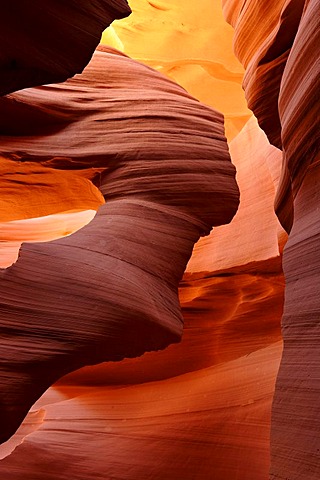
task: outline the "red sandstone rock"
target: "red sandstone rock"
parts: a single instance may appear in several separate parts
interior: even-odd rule
[[[172,345],[160,352],[149,352],[140,357],[83,368],[65,377],[34,406],[33,416],[44,417],[42,425],[24,423],[29,435],[21,446],[0,464],[0,474],[17,479],[37,472],[40,477],[54,462],[67,467],[53,470],[51,474],[57,480],[63,479],[66,474],[88,478],[106,478],[116,475],[128,479],[144,478],[175,479],[181,476],[187,480],[197,478],[224,480],[235,480],[240,477],[249,480],[267,480],[269,467],[269,444],[271,405],[275,380],[281,353],[280,319],[282,313],[284,285],[279,254],[282,238],[273,209],[274,185],[278,180],[279,170],[277,163],[280,152],[269,144],[253,119],[231,145],[233,160],[237,165],[239,186],[243,194],[239,212],[241,226],[236,217],[229,226],[214,229],[207,248],[194,249],[193,271],[185,274],[179,290],[184,322],[184,335],[181,343]],[[248,254],[248,243],[237,240],[237,250],[233,249],[235,232],[240,231],[247,238],[245,232],[249,229],[253,203],[259,205],[256,216],[264,223],[264,233],[256,250],[253,244]],[[233,253],[231,265],[227,254],[216,255],[215,250],[221,251],[222,247]],[[248,179],[254,159],[257,159],[253,178]],[[17,434],[12,440],[18,443],[22,438]],[[201,271],[205,264],[210,271]],[[249,257],[256,261],[247,264]]]
[[[293,202],[298,193],[309,166],[319,160],[319,147],[320,143],[319,126],[320,111],[319,102],[320,81],[319,50],[320,39],[319,26],[320,9],[317,1],[306,2],[306,7],[284,71],[279,98],[279,112],[282,128],[282,137],[284,156],[281,184],[278,193],[276,203],[276,212],[281,222],[288,231],[292,227],[294,212]]]
[[[30,434],[14,452],[0,463],[0,474],[8,480],[67,480],[71,478],[85,480],[120,478],[124,480],[148,479],[189,480],[197,479],[236,480],[267,479],[269,464],[269,438],[270,406],[282,343],[277,343],[244,357],[163,381],[117,387],[61,387],[60,398],[47,400],[52,404],[47,405],[44,397],[39,405],[39,416],[45,414],[43,423],[35,432]]]
[[[320,376],[320,326],[319,279],[320,265],[319,244],[320,238],[319,205],[320,200],[319,189],[320,173],[319,162],[309,168],[295,201],[295,220],[284,253],[284,270],[286,281],[286,290],[284,312],[282,323],[282,333],[284,341],[284,351],[278,376],[273,405],[271,443],[271,480],[289,478],[293,480],[317,480],[320,475],[320,442],[319,438],[320,424],[319,380]]]
[[[161,352],[144,354],[141,358],[89,367],[65,378],[56,397],[44,397],[25,428],[31,434],[17,450],[0,464],[0,473],[8,479],[79,478],[83,479],[118,476],[132,480],[142,477],[176,479],[182,474],[184,479],[205,478],[219,480],[264,480],[268,479],[270,410],[280,352],[278,321],[281,310],[283,285],[278,256],[285,240],[273,216],[269,215],[274,188],[279,182],[279,152],[267,144],[252,122],[231,148],[238,171],[242,200],[238,218],[228,227],[221,227],[196,247],[192,263],[194,273],[185,275],[180,291],[186,328],[183,342]],[[316,356],[319,338],[317,328],[319,316],[318,285],[319,264],[317,255],[319,234],[318,195],[319,166],[314,155],[317,140],[313,95],[316,90],[315,47],[316,4],[311,1],[302,20],[292,52],[282,52],[293,39],[301,11],[302,2],[283,2],[271,3],[233,1],[232,22],[240,13],[246,16],[243,41],[252,38],[243,51],[244,56],[256,55],[255,46],[263,42],[265,57],[254,74],[255,62],[246,78],[252,94],[251,101],[271,140],[280,146],[281,117],[283,147],[287,151],[277,202],[278,214],[289,232],[292,223],[294,206],[295,221],[285,253],[284,265],[287,281],[287,290],[283,328],[285,347],[273,408],[271,475],[273,479],[316,480],[319,476],[318,446],[319,414],[319,361]],[[34,111],[32,129],[38,127],[38,136],[43,135],[42,124],[53,122],[58,129],[71,128],[62,108],[51,111],[51,107],[38,117]],[[48,134],[40,149],[25,144],[21,159],[35,154],[36,160],[46,165],[45,144],[51,141]],[[21,114],[6,123],[9,134],[31,133]],[[248,246],[252,213],[264,236],[251,229],[256,241]],[[72,168],[69,157],[55,159],[54,168],[65,163]],[[89,240],[78,232],[77,248]],[[84,175],[94,179],[95,173],[82,165]],[[73,146],[81,159],[81,149],[75,140]],[[157,380],[144,386],[126,384]],[[277,105],[281,78],[281,89],[279,115]],[[240,264],[251,259],[257,262],[245,266]],[[5,146],[5,154],[11,153],[9,141]],[[87,117],[82,124],[85,130],[90,124]],[[22,252],[31,259],[29,247]],[[100,393],[93,383],[103,384]],[[50,145],[57,149],[56,136]],[[216,260],[222,270],[214,271]],[[236,234],[236,248],[230,248]],[[63,402],[62,395],[70,397],[69,401]],[[260,82],[267,94],[263,98]],[[254,156],[258,169],[252,168]],[[257,181],[253,178],[259,171],[261,175]],[[119,183],[125,183],[125,172]],[[247,183],[245,170],[251,178]],[[207,265],[209,272],[200,271]],[[81,283],[75,273],[75,283]],[[39,291],[44,289],[39,279]],[[47,418],[38,429],[45,414]],[[153,2],[156,8],[164,5]]]
[[[1,306],[0,315],[2,332],[5,339],[1,347],[2,366],[1,385],[5,394],[1,398],[2,441],[7,439],[18,426],[32,404],[52,383],[64,374],[85,365],[139,355],[148,350],[160,349],[181,338],[182,319],[177,292],[177,287],[195,243],[201,235],[208,234],[212,226],[230,221],[238,206],[238,192],[223,130],[223,119],[220,114],[194,100],[180,87],[156,72],[114,51],[105,48],[96,53],[92,62],[82,74],[62,84],[36,88],[10,95],[9,100],[25,109],[30,103],[33,111],[52,112],[53,118],[67,117],[66,121],[42,135],[30,135],[30,122],[27,126],[29,134],[23,136],[23,121],[19,126],[19,134],[2,137],[0,151],[16,161],[31,160],[45,167],[78,171],[94,180],[107,200],[92,222],[72,236],[46,244],[23,245],[18,263],[0,273]]]
[[[271,479],[316,480],[320,477],[320,325],[320,298],[319,291],[320,259],[319,247],[320,243],[319,185],[320,179],[319,134],[319,103],[320,79],[319,56],[320,34],[319,24],[320,10],[318,1],[309,1],[306,6],[300,25],[285,68],[279,100],[279,109],[282,126],[282,135],[285,154],[282,187],[279,193],[279,218],[285,224],[290,225],[290,218],[287,212],[293,211],[293,225],[284,254],[284,271],[286,278],[286,290],[284,314],[282,328],[285,348],[278,377],[273,406],[271,456],[272,460]]]
[[[225,120],[226,137],[230,141],[243,127],[251,115],[242,92],[241,87],[243,76],[243,67],[233,54],[232,45],[233,29],[226,23],[222,13],[221,0],[201,0],[201,6],[194,0],[158,0],[154,1],[142,0],[130,0],[132,15],[118,22],[114,22],[103,34],[101,42],[123,51],[132,58],[136,59],[163,73],[183,87],[193,96],[204,103],[223,113]]]
[[[255,96],[258,102],[252,102],[251,106],[269,137],[276,145],[280,136],[283,149],[282,172],[276,202],[276,210],[282,224],[290,234],[284,253],[284,270],[286,278],[285,308],[282,323],[284,350],[274,397],[271,444],[271,479],[316,480],[320,475],[320,454],[319,419],[320,393],[319,370],[319,325],[320,311],[319,288],[319,200],[318,188],[319,178],[319,17],[319,3],[315,1],[292,1],[286,1],[280,15],[283,2],[272,2],[272,6],[262,2],[225,2],[225,13],[236,29],[236,51],[239,57],[247,66],[246,80],[244,86],[249,100]],[[254,22],[257,11],[261,12],[264,4],[267,10],[264,22]],[[269,74],[264,77],[258,73],[261,60]],[[277,34],[272,31],[270,17],[276,26]],[[269,108],[270,123],[266,122],[266,112]],[[268,47],[263,58],[263,47]],[[253,61],[260,58],[258,65]],[[239,42],[242,37],[242,51]],[[250,29],[251,37],[246,34]],[[271,75],[274,79],[268,82]],[[262,89],[267,93],[263,96]]]
[[[63,81],[77,73],[80,73],[89,61],[92,54],[99,42],[102,31],[115,19],[123,18],[131,12],[126,0],[97,0],[89,2],[85,0],[33,0],[29,2],[22,0],[13,0],[5,3],[1,9],[1,18],[0,41],[1,46],[0,63],[1,76],[0,85],[0,96],[27,87],[44,84]]]
[[[299,24],[305,0],[274,0],[266,2],[257,0],[223,0],[224,13],[227,20],[235,28],[234,47],[235,53],[246,69],[243,85],[248,105],[257,118],[260,126],[266,133],[270,142],[278,148],[282,147],[281,128],[278,110],[278,100],[283,71]]]

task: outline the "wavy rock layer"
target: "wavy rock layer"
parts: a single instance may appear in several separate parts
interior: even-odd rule
[[[319,22],[320,14],[320,8],[318,2],[313,0],[306,3],[305,9],[292,47],[284,70],[279,99],[279,112],[282,129],[281,133],[284,152],[282,178],[276,201],[276,212],[281,222],[288,230],[293,222],[295,200],[306,174],[308,167],[319,160],[319,124],[320,110],[319,106],[320,76],[319,56],[320,30]]]
[[[243,69],[232,52],[232,28],[225,22],[222,13],[220,0],[201,0],[201,9],[196,2],[189,1],[173,0],[150,1],[146,0],[130,0],[130,6],[133,12],[129,17],[119,22],[114,22],[112,26],[105,31],[102,37],[102,42],[113,46],[126,52],[131,57],[139,60],[163,73],[187,89],[189,93],[205,103],[222,112],[225,117],[226,135],[229,141],[239,132],[251,115],[247,107],[241,88]]]
[[[237,177],[242,194],[239,215],[248,222],[240,227],[236,216],[231,225],[214,229],[205,248],[197,248],[180,285],[179,294],[184,322],[184,334],[181,343],[172,345],[160,352],[149,352],[140,357],[83,368],[65,377],[35,405],[22,430],[4,448],[11,449],[24,438],[23,444],[0,463],[0,474],[14,480],[38,477],[58,480],[72,477],[81,480],[119,478],[128,480],[145,479],[191,480],[197,478],[223,480],[264,480],[268,479],[271,405],[282,347],[279,321],[282,315],[284,283],[279,252],[284,239],[273,210],[274,186],[278,180],[277,159],[282,153],[270,146],[255,121],[251,120],[241,134],[232,142],[230,149],[238,171]],[[235,240],[235,232],[245,239],[253,201],[260,206],[252,220],[254,225],[259,217],[264,225],[264,233],[254,256],[246,241]],[[256,158],[254,178],[248,175]],[[226,253],[217,257],[216,251],[221,252],[223,244]],[[47,468],[57,462],[60,468]]]
[[[2,391],[7,393],[0,398],[1,407],[2,441],[14,432],[32,404],[52,383],[64,374],[84,365],[136,356],[148,350],[160,349],[181,338],[182,319],[177,292],[177,288],[195,243],[201,235],[208,234],[212,226],[230,221],[238,206],[238,191],[223,129],[223,116],[194,100],[180,87],[156,72],[113,50],[101,49],[84,72],[63,84],[40,87],[7,96],[7,111],[32,105],[32,111],[49,113],[49,125],[35,123],[35,129],[43,128],[41,135],[30,134],[32,116],[25,125],[22,116],[18,125],[19,133],[1,136],[1,153],[17,161],[33,161],[44,167],[69,170],[94,180],[107,200],[90,224],[73,235],[47,244],[23,245],[19,262],[0,273],[1,308],[0,312],[1,330],[4,340],[1,347],[2,370],[1,375]]]
[[[320,259],[319,249],[320,245],[319,189],[320,175],[319,140],[319,81],[320,9],[317,1],[309,1],[307,5],[285,68],[279,103],[279,109],[282,126],[282,135],[285,152],[286,168],[290,172],[291,186],[286,174],[287,192],[292,190],[294,215],[293,225],[284,256],[284,270],[286,278],[286,297],[284,315],[282,322],[285,349],[278,378],[273,407],[272,440],[272,462],[271,479],[285,478],[315,480],[320,477],[320,348],[320,300],[319,291]]]
[[[276,344],[245,357],[217,366],[183,375],[166,381],[114,388],[100,386],[99,388],[85,387],[63,388],[63,397],[57,403],[43,406],[39,413],[46,414],[44,422],[34,434],[29,435],[15,451],[0,463],[0,472],[7,480],[67,480],[71,477],[78,480],[88,480],[117,478],[125,480],[146,479],[170,479],[183,478],[189,480],[197,478],[222,480],[249,479],[265,479],[268,466],[268,429],[272,393],[282,345]]]
[[[7,268],[17,260],[20,247],[22,242],[36,242],[53,240],[70,234],[87,224],[93,217],[97,209],[104,203],[104,199],[100,191],[87,179],[70,172],[48,168],[33,162],[23,162],[19,163],[0,157],[0,182],[1,192],[0,215],[0,268]]]
[[[225,1],[225,15],[235,28],[235,51],[247,69],[244,85],[249,105],[253,109],[269,138],[274,144],[283,146],[283,163],[280,183],[276,203],[276,210],[281,222],[290,234],[288,243],[284,253],[284,268],[286,279],[286,296],[282,328],[284,343],[284,351],[275,392],[273,409],[271,447],[271,479],[296,479],[317,480],[320,475],[319,407],[320,390],[319,375],[319,332],[320,302],[318,293],[320,258],[319,253],[319,200],[318,187],[319,177],[319,94],[319,3],[313,0],[307,1],[292,1],[266,3],[251,1],[244,2]],[[264,22],[256,21],[264,14]]]
[[[267,2],[256,0],[223,0],[223,9],[226,20],[235,28],[234,45],[234,51],[246,70],[243,85],[248,105],[257,118],[260,126],[266,133],[270,142],[278,148],[282,147],[281,134],[281,128],[278,109],[278,100],[282,76],[290,50],[296,34],[304,4],[304,0],[274,0]]]
[[[83,0],[65,0],[61,1],[47,0],[44,5],[43,0],[35,0],[28,2],[21,0],[13,0],[2,6],[1,15],[0,41],[1,45],[0,66],[1,71],[0,96],[27,87],[63,81],[77,73],[80,73],[89,61],[99,41],[102,32],[113,20],[125,17],[131,12],[126,0],[97,0],[90,2]]]

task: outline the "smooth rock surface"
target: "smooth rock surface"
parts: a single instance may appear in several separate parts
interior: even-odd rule
[[[267,480],[270,463],[270,419],[275,380],[282,350],[280,328],[284,287],[280,256],[283,238],[272,207],[276,184],[278,180],[277,161],[280,152],[269,144],[252,119],[231,147],[238,172],[239,186],[244,195],[241,215],[249,221],[250,206],[259,194],[259,185],[263,184],[268,201],[255,202],[260,206],[258,216],[264,220],[264,230],[254,262],[248,263],[247,242],[237,241],[238,250],[234,250],[232,268],[228,256],[221,253],[219,262],[215,262],[215,250],[221,251],[223,244],[229,252],[233,244],[237,218],[227,227],[215,228],[206,249],[194,249],[193,271],[186,272],[180,286],[179,295],[184,321],[184,335],[181,343],[175,344],[160,352],[149,352],[140,357],[83,368],[65,377],[33,407],[33,415],[43,416],[42,424],[24,424],[28,432],[20,446],[0,464],[0,473],[16,479],[36,475],[41,479],[55,462],[65,467],[51,470],[50,475],[56,479],[71,477],[80,479],[120,477],[124,479],[149,478],[174,480],[182,475],[187,480],[195,478],[225,480],[252,479]],[[247,175],[258,152],[260,157],[249,189]],[[3,448],[10,449],[21,442],[21,431]],[[253,141],[252,149],[246,148],[246,161],[240,162],[249,138]],[[200,271],[204,264],[208,265],[208,271]],[[224,237],[215,234],[224,229]],[[69,238],[81,235],[86,229]]]
[[[233,31],[223,18],[220,0],[201,0],[201,9],[196,2],[189,1],[173,0],[150,1],[146,0],[131,0],[132,15],[120,21],[116,21],[103,33],[101,41],[123,51],[133,58],[137,59],[163,73],[185,88],[190,94],[224,114],[226,134],[228,141],[232,140],[239,132],[252,114],[247,107],[241,87],[244,69],[235,57],[232,50],[232,41]]]
[[[319,407],[320,403],[319,348],[320,299],[319,294],[319,227],[320,223],[319,210],[319,86],[320,6],[317,0],[304,1],[294,0],[282,2],[227,1],[223,2],[226,17],[235,28],[235,52],[246,68],[245,88],[249,106],[254,111],[271,142],[283,148],[282,170],[275,205],[280,222],[290,235],[283,258],[286,286],[284,315],[282,321],[282,331],[284,342],[284,350],[274,396],[271,443],[271,479],[276,480],[317,480],[320,475]],[[263,13],[264,21],[259,24],[258,19]]]
[[[150,350],[157,350],[179,340],[182,332],[182,319],[177,288],[194,245],[200,236],[208,234],[213,226],[230,221],[237,210],[239,194],[224,132],[222,115],[196,101],[181,88],[160,74],[111,49],[102,46],[83,73],[62,84],[39,87],[9,95],[10,102],[32,106],[33,111],[52,112],[53,119],[65,117],[55,130],[50,128],[40,135],[22,135],[23,121],[19,126],[19,134],[2,136],[0,151],[17,162],[33,160],[43,167],[70,171],[92,179],[107,199],[91,223],[71,236],[46,244],[23,245],[18,263],[0,272],[1,308],[0,312],[1,330],[4,340],[1,346],[2,371],[0,379],[2,387],[1,406],[2,441],[7,439],[19,425],[30,407],[51,384],[63,375],[84,365],[136,356]]]
[[[216,366],[169,379],[165,382],[155,382],[114,388],[110,387],[64,387],[61,391],[66,398],[45,406],[45,397],[39,411],[45,413],[44,421],[35,433],[31,433],[15,451],[0,463],[0,473],[8,480],[67,480],[71,477],[78,480],[87,480],[119,478],[124,480],[147,479],[202,479],[233,480],[266,479],[269,465],[268,449],[270,406],[281,349],[281,342],[246,356]]]

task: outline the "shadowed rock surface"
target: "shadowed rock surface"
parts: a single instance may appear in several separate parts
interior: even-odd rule
[[[99,42],[102,32],[113,20],[125,17],[131,12],[126,0],[95,0],[89,2],[85,0],[35,0],[31,2],[24,0],[13,0],[2,5],[1,14],[0,45],[1,43],[0,64],[1,79],[0,84],[0,96],[5,94],[28,87],[49,83],[60,82],[82,71],[89,61]]]

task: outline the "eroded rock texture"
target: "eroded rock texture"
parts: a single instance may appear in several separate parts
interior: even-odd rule
[[[20,247],[22,242],[35,242],[53,240],[72,233],[88,223],[93,217],[98,207],[104,203],[103,195],[92,183],[89,179],[82,177],[71,172],[48,168],[31,161],[19,162],[0,157],[0,181],[1,191],[0,214],[0,268],[7,268],[17,260]]]
[[[281,128],[278,109],[278,100],[282,76],[290,50],[296,34],[305,0],[274,0],[267,2],[256,0],[224,0],[222,4],[226,20],[235,28],[234,49],[236,55],[244,66],[246,70],[243,85],[248,105],[257,118],[261,127],[266,133],[271,143],[281,149],[282,144],[281,135]]]
[[[276,203],[276,209],[280,220],[290,234],[284,255],[284,269],[286,277],[286,290],[285,305],[282,327],[284,342],[284,350],[275,393],[273,408],[271,446],[271,479],[318,479],[320,475],[320,450],[319,429],[320,403],[319,360],[319,321],[320,315],[319,284],[320,258],[318,253],[320,229],[318,184],[319,180],[319,27],[320,10],[318,1],[291,1],[281,2],[246,2],[224,1],[225,16],[235,28],[235,51],[247,69],[244,87],[250,108],[254,111],[272,143],[283,147],[283,165]],[[258,21],[263,16],[264,22]]]
[[[283,307],[284,280],[281,269],[281,254],[287,237],[274,215],[273,202],[277,188],[277,213],[288,232],[295,218],[284,260],[287,288],[283,330],[285,347],[274,400],[271,445],[271,479],[318,480],[318,369],[317,356],[319,307],[317,245],[320,228],[316,206],[319,165],[316,160],[315,106],[311,101],[316,90],[315,56],[317,8],[316,2],[261,2],[225,0],[225,12],[236,29],[236,50],[247,68],[245,83],[247,98],[272,143],[286,151],[282,163],[280,150],[270,145],[253,118],[240,130],[250,115],[238,91],[243,71],[230,52],[231,27],[221,22],[220,1],[193,2],[132,0],[133,15],[110,28],[102,39],[170,76],[210,105],[218,106],[226,116],[227,134],[241,192],[239,212],[230,225],[219,227],[197,243],[179,289],[181,313],[176,289],[195,241],[215,224],[230,220],[237,206],[237,192],[222,130],[222,117],[194,100],[178,86],[112,50],[99,51],[83,74],[61,85],[50,85],[8,95],[0,100],[1,169],[6,175],[8,200],[13,199],[15,218],[7,207],[1,211],[9,215],[0,226],[7,247],[17,254],[17,242],[44,239],[74,230],[78,219],[63,227],[59,215],[93,215],[105,196],[106,203],[89,225],[72,236],[46,244],[24,245],[18,262],[0,276],[3,351],[2,382],[8,385],[1,407],[7,409],[5,420],[12,427],[2,434],[4,439],[15,429],[33,401],[58,377],[83,365],[111,359],[119,361],[87,366],[64,377],[38,400],[16,434],[1,447],[0,475],[9,480],[116,479],[189,480],[265,480],[269,479],[271,408],[282,348],[280,323]],[[161,348],[180,339],[183,319],[185,332],[181,343],[131,359],[144,351]],[[34,189],[41,177],[41,202],[35,201]],[[16,192],[21,187],[29,198],[18,202]],[[8,166],[13,162],[20,166],[18,178]],[[8,328],[8,319],[14,319],[12,329]],[[35,174],[33,186],[27,179]]]
[[[285,348],[277,383],[273,409],[271,478],[316,479],[320,476],[320,328],[320,258],[319,251],[320,239],[319,188],[320,176],[319,137],[319,77],[320,71],[319,60],[320,31],[319,27],[320,9],[317,1],[309,1],[306,6],[296,37],[285,68],[279,102],[279,109],[282,126],[282,136],[285,155],[285,167],[290,173],[294,215],[292,228],[284,257],[284,269],[286,277],[286,297],[284,315],[282,322]],[[286,189],[290,191],[290,184]]]
[[[120,22],[114,22],[111,28],[106,29],[102,37],[102,43],[106,43],[124,51],[130,56],[139,60],[165,74],[188,90],[190,94],[223,113],[225,117],[226,136],[230,142],[244,125],[251,115],[247,107],[241,88],[243,73],[243,68],[234,55],[232,49],[232,41],[233,31],[223,18],[220,0],[201,0],[201,8],[196,2],[176,0],[164,1],[131,0],[132,15]]]
[[[64,83],[25,90],[6,97],[6,111],[24,109],[29,105],[37,112],[48,112],[50,128],[43,122],[34,129],[43,128],[41,135],[30,135],[30,122],[18,123],[19,133],[2,136],[0,150],[2,155],[16,162],[29,161],[50,169],[67,170],[92,179],[99,187],[106,201],[90,224],[70,237],[44,244],[23,245],[18,263],[0,273],[1,304],[0,317],[4,340],[1,347],[2,367],[1,382],[5,393],[1,398],[2,441],[12,434],[36,399],[56,380],[64,374],[84,365],[136,356],[148,350],[157,350],[181,339],[182,319],[177,292],[177,287],[195,243],[200,236],[208,234],[212,226],[231,221],[238,205],[238,191],[223,129],[223,116],[195,100],[180,87],[156,72],[111,49],[101,47],[83,73]],[[25,126],[29,133],[23,136]],[[52,129],[52,119],[57,122]]]
[[[1,80],[0,85],[0,96],[27,87],[63,81],[77,73],[81,72],[91,58],[92,54],[99,42],[102,31],[115,19],[123,18],[131,12],[126,0],[97,0],[89,2],[85,0],[34,0],[30,3],[23,0],[13,0],[2,5],[0,39],[1,48],[0,61]]]
[[[242,133],[229,145],[233,160],[237,167],[237,177],[242,194],[239,213],[243,221],[214,229],[205,248],[198,244],[180,287],[179,294],[184,320],[184,335],[181,343],[170,346],[162,352],[150,352],[141,357],[84,368],[64,378],[54,389],[50,389],[34,407],[23,428],[5,448],[11,449],[28,433],[22,444],[0,463],[0,473],[12,480],[31,479],[35,472],[39,479],[65,479],[71,476],[82,480],[115,477],[130,480],[138,478],[155,479],[198,478],[224,480],[266,480],[268,476],[271,403],[282,347],[280,329],[284,286],[280,257],[284,235],[273,212],[273,198],[279,175],[280,152],[269,144],[255,121],[251,120]],[[258,246],[248,244],[248,230],[260,221],[265,227]],[[58,459],[63,468],[49,468]],[[260,206],[255,212],[251,209],[254,203]],[[254,164],[255,174],[250,177]]]

